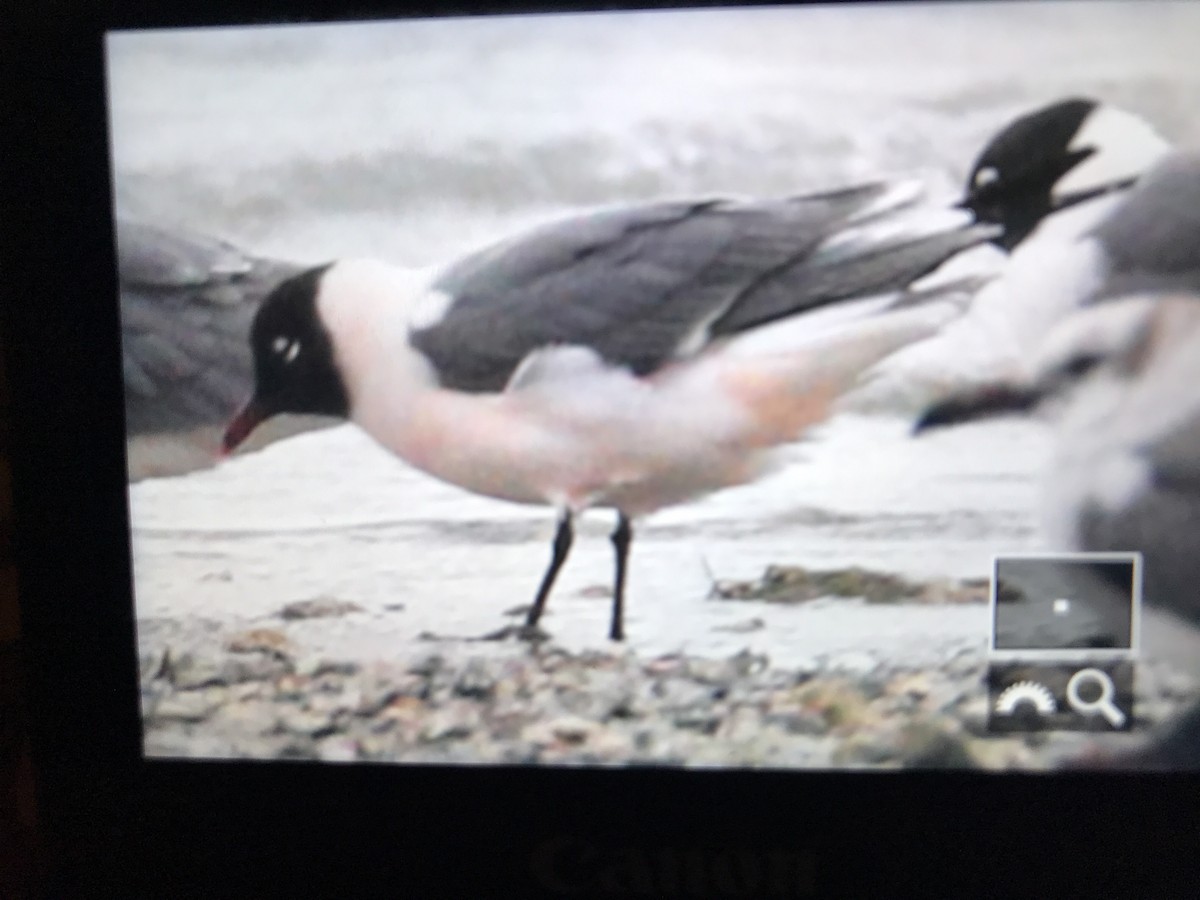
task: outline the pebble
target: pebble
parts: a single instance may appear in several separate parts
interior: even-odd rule
[[[285,634],[275,629],[257,628],[232,636],[227,643],[227,649],[235,653],[243,653],[264,652],[273,654],[283,657],[290,655],[293,646]]]
[[[173,686],[182,690],[190,690],[210,685],[220,685],[227,684],[229,680],[228,670],[232,667],[225,661],[212,661],[198,662],[191,657],[187,657],[172,664],[170,670],[170,680]]]
[[[276,699],[301,701],[306,697],[311,680],[310,678],[291,674],[280,677],[276,682]]]
[[[729,659],[736,677],[743,678],[761,674],[766,672],[769,666],[769,659],[766,655],[753,653],[748,650],[743,650]]]
[[[355,706],[353,697],[347,697],[339,693],[325,692],[319,692],[309,696],[304,707],[315,714],[334,716],[340,713],[349,713]]]
[[[335,726],[330,713],[302,709],[286,710],[278,716],[278,728],[293,734],[314,737],[319,737],[334,730]]]
[[[713,688],[707,684],[681,679],[663,679],[656,682],[652,691],[662,701],[661,705],[668,708],[706,707],[713,701]]]
[[[656,658],[647,663],[644,667],[647,674],[655,675],[666,674],[680,670],[685,666],[685,660],[681,655],[675,654],[664,656]]]
[[[460,706],[452,706],[436,710],[429,715],[419,733],[419,738],[424,741],[460,740],[471,735],[476,726],[476,716],[465,708]]]
[[[326,675],[353,675],[359,670],[358,665],[352,662],[330,660],[324,657],[315,655],[307,655],[296,660],[293,667],[293,672],[297,675],[309,678],[314,678]]]
[[[352,762],[358,759],[360,755],[358,742],[353,739],[341,737],[328,737],[317,743],[317,756],[324,762]]]
[[[377,719],[380,724],[387,723],[388,727],[398,724],[411,727],[415,730],[423,724],[428,710],[427,706],[418,698],[402,695],[398,695],[379,711]]]
[[[174,720],[186,722],[204,721],[218,704],[200,691],[186,691],[167,697],[158,702],[150,713],[151,718],[161,720]]]
[[[277,658],[258,655],[249,657],[231,656],[215,659],[199,660],[189,655],[171,664],[169,681],[177,689],[188,690],[215,685],[220,686],[259,681],[281,675],[289,670],[285,662]]]
[[[760,735],[767,720],[759,709],[749,706],[734,707],[721,723],[717,736],[722,742],[741,743],[754,739]]]
[[[165,652],[147,653],[139,653],[139,670],[141,682],[146,684],[165,676],[164,669],[164,661],[169,659],[169,653]]]
[[[315,748],[310,744],[297,741],[290,741],[282,746],[278,752],[278,757],[282,759],[286,759],[309,760],[318,758]]]
[[[706,735],[715,734],[721,723],[721,716],[713,711],[707,711],[701,708],[693,708],[682,711],[673,716],[673,722],[677,728],[691,729]]]
[[[689,659],[682,667],[682,674],[689,679],[702,685],[707,685],[727,687],[737,676],[737,671],[735,665],[731,660],[707,659]]]
[[[393,683],[372,679],[370,683],[360,685],[358,691],[359,701],[354,710],[357,715],[366,718],[372,717],[401,697],[414,698],[425,695],[427,686],[425,680],[409,673],[402,673]]]
[[[603,718],[614,716],[618,718],[628,718],[639,714],[641,710],[627,672],[607,671],[590,671],[586,684],[586,693],[597,716]]]
[[[605,729],[597,732],[590,738],[589,747],[597,755],[597,762],[620,762],[627,758],[632,751],[633,747],[632,737],[625,730]]]
[[[982,691],[983,687],[981,683],[972,688],[966,688],[961,682],[941,682],[931,685],[929,692],[921,704],[921,708],[927,711],[940,713],[950,711],[960,704],[970,700],[974,691]]]
[[[797,655],[780,662],[785,666],[792,682],[797,683],[810,677],[822,669],[822,661],[815,656],[803,655]]]
[[[310,655],[297,659],[294,663],[292,672],[299,677],[303,678],[310,679],[316,676],[323,661],[320,657]]]
[[[847,652],[834,657],[830,665],[830,669],[836,672],[844,672],[848,674],[860,676],[866,675],[874,671],[880,662],[872,654],[861,652]]]
[[[547,745],[559,742],[571,745],[578,745],[583,743],[601,727],[596,722],[580,717],[567,715],[548,721],[535,723],[523,731],[521,735],[522,739],[540,745]]]
[[[762,715],[760,720],[763,724],[775,726],[791,734],[812,735],[818,735],[828,733],[831,724],[821,715],[801,708],[781,708]]]
[[[919,700],[929,696],[932,689],[932,680],[927,672],[916,672],[902,674],[890,680],[885,688],[885,693],[892,696],[909,695]]]
[[[408,671],[416,675],[431,676],[437,673],[442,667],[444,663],[443,657],[440,654],[434,653],[423,656],[409,666]]]
[[[271,733],[279,729],[279,708],[277,704],[257,699],[250,699],[227,704],[218,712],[218,719],[232,728],[240,732],[257,736]]]
[[[496,680],[489,668],[482,660],[471,660],[456,680],[454,686],[454,692],[459,696],[485,700],[493,694]]]

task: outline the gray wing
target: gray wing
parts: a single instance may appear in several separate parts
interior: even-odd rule
[[[1149,448],[1147,458],[1152,467],[1155,481],[1160,486],[1176,490],[1193,492],[1197,498],[1198,513],[1200,510],[1200,412],[1162,437]],[[1196,541],[1200,545],[1200,536]]]
[[[1112,420],[1104,439],[1110,441],[1124,429],[1148,475],[1145,486],[1125,505],[1111,510],[1093,502],[1080,511],[1079,533],[1084,550],[1143,552],[1144,597],[1148,603],[1164,607],[1200,625],[1200,523],[1200,405],[1193,376],[1197,367],[1187,370],[1165,369],[1152,392],[1143,392],[1122,406],[1123,418]],[[1156,435],[1142,417],[1153,412],[1154,403],[1192,406],[1192,411],[1167,430]],[[1189,347],[1200,348],[1195,340]]]
[[[182,432],[223,424],[251,391],[253,382],[248,336],[253,316],[264,296],[283,278],[300,270],[300,266],[250,257],[231,245],[211,238],[174,231],[118,216],[117,231],[124,378],[126,387],[126,428],[130,437]]]
[[[1110,215],[1093,232],[1104,248],[1110,267],[1103,290],[1093,299],[1100,301],[1142,291],[1200,291],[1200,259],[1196,251],[1200,244],[1200,152],[1177,152],[1149,172]]]
[[[793,314],[843,300],[901,290],[951,256],[992,236],[989,227],[960,226],[916,237],[899,232],[865,242],[825,243],[847,226],[873,220],[911,205],[912,199],[888,203],[894,186],[880,183],[833,192],[762,202],[706,201],[659,203],[581,216],[535,230],[468,257],[446,271],[432,286],[453,299],[440,322],[411,332],[411,344],[431,361],[444,386],[467,391],[500,391],[518,365],[531,352],[546,345],[573,344],[591,348],[608,361],[642,374],[656,370],[689,343],[694,346]]]
[[[1078,526],[1081,543],[1086,550],[1119,552],[1140,551],[1143,555],[1143,586],[1145,602],[1168,609],[1200,626],[1200,595],[1195,588],[1200,574],[1200,549],[1197,545],[1196,531],[1200,516],[1200,491],[1176,485],[1156,485],[1142,492],[1117,513],[1092,503],[1081,509]]]

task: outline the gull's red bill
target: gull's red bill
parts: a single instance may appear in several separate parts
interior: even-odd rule
[[[256,398],[251,398],[229,423],[223,437],[221,452],[221,457],[226,457],[245,441],[249,436],[269,415]]]

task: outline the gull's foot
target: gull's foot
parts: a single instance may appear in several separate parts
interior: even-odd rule
[[[416,639],[419,641],[437,642],[458,641],[469,639],[459,636],[438,634],[428,631],[423,631],[418,634]]]
[[[535,644],[544,642],[550,639],[551,635],[537,625],[522,624],[505,626],[474,640],[495,641],[503,641],[513,639],[530,642]]]
[[[427,631],[420,632],[416,640],[434,642],[496,642],[510,640],[519,640],[537,644],[550,640],[551,635],[536,625],[521,624],[505,626],[495,631],[476,636],[438,634]]]

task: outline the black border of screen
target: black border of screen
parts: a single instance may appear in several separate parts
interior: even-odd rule
[[[21,598],[39,801],[53,860],[52,896],[383,895],[399,897],[568,896],[537,878],[536,850],[555,838],[572,838],[598,854],[635,846],[715,854],[730,848],[784,849],[812,856],[816,896],[1113,896],[1134,888],[1144,897],[1187,896],[1200,837],[1200,780],[1194,774],[1040,774],[783,772],[351,766],[274,762],[171,762],[142,760],[128,531],[120,364],[102,36],[107,29],[354,20],[419,16],[730,4],[517,4],[486,0],[333,3],[308,0],[212,0],[172,6],[142,0],[79,11],[52,1],[7,18],[0,92],[13,100],[3,133],[2,326],[14,400],[12,453]],[[588,882],[575,895],[604,894],[603,882]]]

